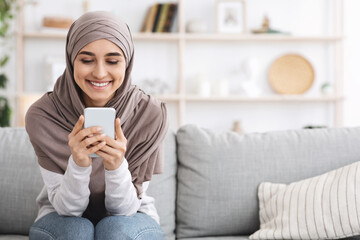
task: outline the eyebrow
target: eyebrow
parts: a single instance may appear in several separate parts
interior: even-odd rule
[[[108,53],[104,56],[121,56],[122,58],[122,54],[118,52],[111,52],[109,53]],[[82,51],[78,54],[80,55],[81,54],[92,56],[95,56],[95,54],[91,52],[87,51]]]

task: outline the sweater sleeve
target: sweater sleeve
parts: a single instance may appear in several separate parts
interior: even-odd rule
[[[120,167],[114,170],[105,170],[105,182],[106,186],[105,195],[105,206],[108,211],[111,215],[121,215],[130,216],[134,214],[139,210],[141,203],[141,199],[138,199],[136,190],[132,182],[132,177],[130,172],[128,169],[128,163],[125,158]]]
[[[40,167],[41,172],[47,191],[49,200],[52,205],[58,214],[64,216],[81,216],[86,209],[88,205],[89,201],[90,192],[89,188],[90,176],[92,170],[92,166],[86,167],[81,167],[76,164],[71,156],[70,156],[67,168],[64,175],[52,172]]]

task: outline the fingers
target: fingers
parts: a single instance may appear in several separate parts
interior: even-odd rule
[[[98,151],[106,145],[106,142],[104,141],[102,141],[96,145],[91,147],[87,150],[87,154],[89,155],[93,153],[95,153],[102,157],[100,154],[97,154],[102,151]]]
[[[85,139],[81,142],[83,149],[84,147],[88,148],[91,148],[92,146],[93,145],[98,142],[103,141],[106,135],[104,134],[98,134],[100,135],[96,135],[92,137],[89,137]]]
[[[107,136],[105,136],[105,141],[108,143],[106,144],[114,148],[117,148],[119,144],[118,140],[115,140],[111,137]]]
[[[113,148],[107,144],[108,145],[105,145],[102,149],[101,147],[101,152],[103,152],[109,156],[110,156],[114,159],[121,159],[125,153],[126,151],[125,147],[123,146],[117,149]]]
[[[126,139],[123,133],[121,126],[120,119],[118,118],[116,118],[115,122],[116,138],[117,140],[126,141]]]
[[[107,145],[104,145],[99,151],[95,152],[98,155],[103,158],[103,162],[105,169],[110,170],[114,170],[118,168],[122,163],[124,160],[124,153],[126,153],[118,150],[119,149],[114,149]]]
[[[83,127],[84,122],[84,118],[83,115],[80,115],[80,116],[72,131],[69,135],[69,137],[75,136]]]
[[[95,133],[100,133],[102,131],[101,127],[88,127],[90,128],[81,129],[83,130],[79,131],[77,135],[75,136],[76,140],[80,142],[87,137],[90,137],[88,138],[95,136],[93,135],[98,135]]]

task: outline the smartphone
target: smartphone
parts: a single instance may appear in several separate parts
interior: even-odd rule
[[[85,108],[84,113],[84,128],[92,127],[95,126],[99,126],[102,128],[102,132],[100,133],[104,133],[108,136],[114,139],[115,137],[115,117],[116,113],[114,108],[94,107],[88,107],[90,108]],[[100,157],[96,154],[95,153],[88,155],[91,157]]]

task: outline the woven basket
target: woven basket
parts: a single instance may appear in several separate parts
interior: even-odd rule
[[[274,91],[281,94],[301,94],[306,92],[312,85],[315,77],[314,70],[310,62],[303,57],[299,55],[293,54],[287,54],[276,59],[271,65],[269,70],[268,75],[269,82]]]

